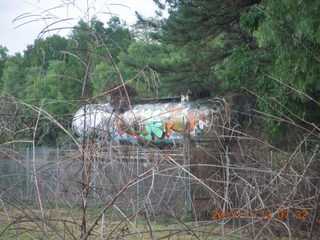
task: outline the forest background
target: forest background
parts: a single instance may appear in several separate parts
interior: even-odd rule
[[[137,89],[139,93],[137,100],[146,97],[163,97],[190,93],[195,98],[219,96],[225,98],[232,108],[234,119],[248,132],[253,131],[277,143],[279,147],[289,148],[290,144],[282,145],[281,141],[294,141],[300,134],[299,130],[307,129],[313,131],[319,123],[320,84],[318,79],[320,71],[320,20],[319,16],[320,0],[241,0],[227,1],[223,0],[199,1],[177,0],[154,0],[159,8],[159,16],[165,8],[170,16],[165,19],[159,17],[144,19],[137,13],[137,22],[133,27],[129,27],[115,16],[105,23],[94,17],[88,22],[81,19],[68,36],[51,35],[45,38],[40,37],[21,54],[9,55],[5,46],[0,46],[0,94],[1,108],[0,143],[9,142],[16,139],[26,139],[33,134],[32,130],[37,125],[36,138],[38,145],[51,145],[62,144],[67,137],[58,125],[51,121],[45,121],[51,115],[66,128],[70,129],[71,119],[76,110],[85,103],[107,103],[106,94],[114,84],[125,83]],[[32,110],[39,107],[49,114],[40,117]],[[299,127],[289,131],[291,125]]]

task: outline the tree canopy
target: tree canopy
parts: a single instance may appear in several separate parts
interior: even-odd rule
[[[67,37],[53,35],[43,39],[38,39],[21,54],[10,56],[5,46],[0,46],[0,91],[2,95],[10,95],[44,109],[59,119],[67,127],[76,108],[78,99],[93,102],[105,101],[104,94],[112,86],[122,83],[126,83],[137,89],[141,96],[169,96],[191,92],[195,97],[220,96],[228,98],[234,109],[243,113],[238,116],[240,123],[244,124],[252,109],[290,121],[319,123],[319,111],[314,111],[320,100],[320,87],[318,79],[320,72],[320,28],[319,19],[320,0],[306,0],[244,0],[225,1],[219,0],[204,1],[196,0],[154,0],[160,9],[166,9],[170,16],[166,19],[156,18],[144,19],[138,14],[138,23],[130,28],[115,17],[104,23],[95,18],[88,22],[80,20]],[[276,134],[285,134],[288,125],[283,121],[270,120],[268,124]],[[52,142],[58,137],[59,133],[49,134],[44,129],[42,134],[47,134],[43,141]],[[32,125],[34,120],[29,112],[24,114],[23,124]]]

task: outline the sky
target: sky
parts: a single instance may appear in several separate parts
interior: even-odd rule
[[[117,16],[124,20],[128,25],[132,25],[136,20],[135,11],[139,12],[145,17],[150,17],[155,16],[155,12],[157,8],[152,0],[0,0],[0,44],[8,49],[10,56],[18,52],[22,52],[26,49],[27,45],[32,44],[36,38],[49,36],[55,33],[66,36],[70,31],[70,27],[75,26],[79,19],[90,19],[95,16],[104,23],[112,16]]]

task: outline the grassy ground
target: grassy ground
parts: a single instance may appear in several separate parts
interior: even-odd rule
[[[135,218],[129,211],[126,213],[130,220],[121,217],[118,211],[109,211],[104,217],[103,221],[100,220],[98,225],[94,229],[89,239],[126,239],[130,240],[149,239],[154,239],[189,240],[198,239],[215,240],[219,239],[230,240],[239,239],[243,240],[248,239],[252,239],[248,233],[246,228],[230,222],[224,225],[220,222],[212,220],[197,222],[187,222],[184,218],[174,219],[164,215],[152,219],[152,217],[147,218],[142,214]],[[23,240],[46,239],[80,239],[81,232],[82,212],[79,207],[70,208],[62,207],[44,210],[45,220],[43,222],[41,211],[37,209],[28,208],[24,209],[10,208],[7,207],[5,212],[3,207],[0,211],[0,239],[14,239]],[[87,211],[87,228],[90,227],[94,220],[101,211],[101,207],[90,207]],[[279,237],[265,238],[261,237],[257,239],[268,239],[281,240],[288,239],[288,237]]]
[[[93,229],[92,236],[88,239],[170,239],[174,240],[183,239],[220,239],[222,231],[221,225],[212,221],[193,223],[195,222],[182,222],[176,221],[165,216],[160,216],[148,222],[144,217],[140,216],[136,218],[132,218],[128,221],[112,213],[107,213],[103,222],[100,220],[98,226]],[[18,210],[6,209],[6,211],[0,211],[0,239],[19,239],[23,240],[44,239],[79,239],[81,232],[81,223],[82,217],[80,208],[76,208],[68,209],[63,208],[59,209],[47,209],[44,211],[46,224],[42,219],[40,209],[30,209]],[[90,226],[101,209],[93,207],[88,209],[87,214],[88,221],[87,226]],[[233,229],[229,227],[225,229],[226,237],[223,239],[239,239],[239,232],[231,233]]]

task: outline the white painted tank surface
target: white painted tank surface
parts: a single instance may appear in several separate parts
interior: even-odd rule
[[[86,105],[80,108],[75,114],[73,118],[72,127],[75,135],[79,141],[83,139],[83,137],[87,138],[92,137],[98,138],[109,132],[113,129],[115,117],[113,108],[108,104],[89,104],[91,105]]]

